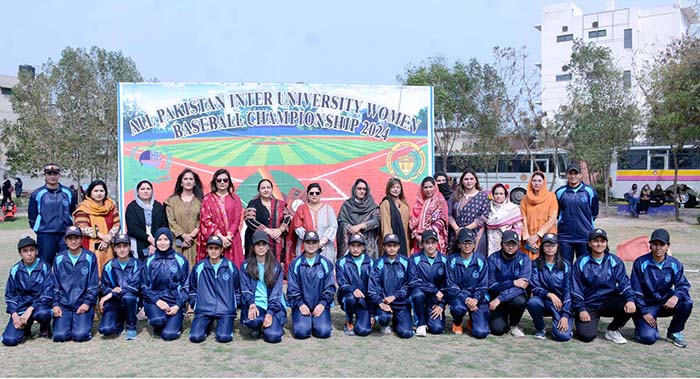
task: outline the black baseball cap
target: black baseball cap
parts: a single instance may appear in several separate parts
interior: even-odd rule
[[[654,230],[650,238],[649,242],[658,241],[662,242],[665,244],[669,244],[670,242],[670,236],[667,230],[666,230],[662,228]]]
[[[467,241],[474,242],[475,240],[475,233],[471,230],[467,228],[462,228],[461,230],[460,228],[458,235],[458,239],[460,243],[463,243]]]
[[[317,232],[315,231],[307,231],[304,236],[303,241],[303,242],[314,241],[320,241],[320,238]]]
[[[358,233],[351,235],[351,236],[348,242],[348,245],[354,243],[359,243],[363,245],[365,245],[365,241],[363,235],[359,233]]]
[[[589,232],[589,235],[588,240],[591,241],[596,238],[598,237],[602,237],[607,241],[608,239],[607,234],[604,229],[599,228],[595,228]]]
[[[576,163],[571,162],[567,167],[566,172],[567,173],[568,173],[573,170],[579,173],[581,172],[580,166]]]
[[[262,230],[257,230],[253,233],[252,240],[252,244],[256,244],[260,242],[264,242],[268,244],[270,243],[268,234],[266,233]]]
[[[215,235],[211,235],[207,240],[206,244],[207,246],[211,244],[212,245],[216,245],[220,247],[223,247],[223,243],[222,239],[218,236]]]
[[[430,229],[426,229],[422,234],[422,241],[424,242],[431,238],[437,240],[435,241],[439,241],[438,235],[437,234],[434,230]]]
[[[400,240],[399,237],[395,234],[388,234],[384,237],[383,242],[385,244],[393,243],[400,244]]]
[[[128,235],[123,233],[116,235],[113,240],[113,243],[115,246],[119,244],[129,244],[130,246],[130,239]]]
[[[517,243],[516,244],[520,242],[520,238],[516,232],[511,230],[507,230],[502,233],[502,243],[513,242]]]
[[[548,233],[544,235],[542,239],[542,244],[549,243],[554,244],[558,244],[558,239],[557,234],[549,233]]]
[[[37,242],[32,238],[28,236],[23,236],[18,242],[18,251],[25,247],[29,246],[33,246],[37,247]]]
[[[64,237],[65,238],[71,236],[75,236],[82,237],[82,233],[79,227],[72,225],[68,227],[67,228]]]

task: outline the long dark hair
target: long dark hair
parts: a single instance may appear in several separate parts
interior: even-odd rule
[[[466,192],[464,187],[463,182],[464,177],[468,174],[472,174],[476,181],[475,187],[478,191],[482,191],[479,180],[475,171],[470,168],[464,170],[459,179],[459,182],[456,189],[455,198],[460,200]]]
[[[554,260],[555,262],[555,268],[560,271],[563,271],[565,267],[563,259],[560,253],[560,249],[557,243],[557,248]],[[536,267],[541,271],[545,269],[546,261],[544,250],[544,246],[541,246],[540,256],[535,260]]]
[[[276,261],[275,256],[268,243],[268,250],[265,256],[264,267],[265,265],[264,276],[264,281],[268,289],[272,289],[274,287],[276,280],[275,269],[278,263]],[[260,280],[259,276],[257,259],[255,253],[253,251],[247,259],[246,273],[253,279],[257,281]]]
[[[402,183],[400,179],[393,177],[388,180],[385,190],[385,196],[388,198],[392,197],[391,196],[390,191],[392,186],[398,183],[401,189],[399,196],[399,199],[405,202],[406,202]]]
[[[226,174],[229,180],[227,192],[230,194],[236,191],[232,181],[231,176],[228,170],[223,168],[221,168],[216,171],[212,177],[212,179],[210,183],[210,187],[211,193],[215,193],[217,192],[216,181],[217,177],[221,175],[222,174]]]
[[[102,180],[101,179],[97,179],[97,180],[92,181],[88,187],[86,192],[86,196],[92,199],[92,192],[96,186],[101,185],[103,188],[105,192],[105,199],[109,198],[108,197],[108,191],[106,183]]]
[[[203,188],[202,183],[197,173],[190,169],[186,167],[178,176],[175,185],[173,195],[179,196],[183,193],[182,181],[184,177],[187,173],[191,173],[193,175],[195,184],[193,191],[194,196],[201,200],[202,200],[203,196]]]

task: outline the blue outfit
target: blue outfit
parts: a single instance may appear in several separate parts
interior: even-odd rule
[[[693,304],[689,294],[690,284],[685,276],[682,263],[672,256],[666,255],[661,264],[655,261],[651,252],[637,258],[634,262],[631,277],[631,286],[636,295],[638,310],[634,317],[634,321],[636,328],[636,336],[639,342],[646,344],[654,344],[659,338],[659,333],[657,328],[652,327],[641,317],[646,314],[651,314],[655,319],[659,317],[673,317],[668,329],[667,335],[683,331],[687,320],[692,312]],[[673,309],[667,309],[663,306],[671,296],[676,296],[679,300]]]
[[[556,263],[551,266],[544,261],[544,257],[532,262],[532,270],[530,284],[532,295],[527,304],[527,308],[532,318],[536,330],[541,331],[545,330],[544,316],[552,316],[552,334],[555,340],[560,341],[566,341],[570,340],[573,334],[572,326],[571,295],[571,284],[572,272],[571,265],[566,260],[562,260],[563,268],[557,268]],[[556,295],[562,303],[561,309],[557,310],[552,301],[548,297],[549,292]],[[562,317],[568,318],[568,329],[564,332],[559,331],[558,326],[559,322]],[[537,266],[542,263],[542,270]]]
[[[571,263],[574,261],[574,252],[577,258],[587,254],[588,233],[594,228],[594,221],[597,217],[599,212],[599,202],[597,192],[592,187],[582,182],[574,188],[567,185],[558,188],[555,192],[559,204],[558,233],[559,251],[562,257]]]
[[[268,288],[264,280],[264,265],[258,264],[258,280],[253,279],[247,272],[249,262],[244,262],[241,271],[242,310],[241,323],[251,329],[256,330],[261,329],[265,317],[268,312],[272,315],[272,324],[268,327],[262,329],[262,337],[265,342],[272,343],[277,343],[281,341],[284,334],[283,326],[287,320],[283,290],[283,278],[284,270],[280,264],[275,263],[274,271],[276,280],[273,288]],[[250,320],[245,312],[249,308],[251,304],[255,304],[259,314],[257,318]]]
[[[192,322],[189,338],[191,342],[198,343],[204,341],[213,321],[217,322],[215,338],[219,342],[226,343],[232,341],[234,333],[234,325],[237,309],[241,301],[241,292],[239,271],[233,263],[222,256],[218,264],[212,265],[208,257],[196,264],[190,273],[188,286],[189,302],[194,310],[194,318]]]
[[[141,291],[144,301],[144,308],[149,321],[153,328],[154,334],[159,335],[165,340],[174,340],[180,335],[184,316],[184,307],[188,298],[186,286],[189,273],[189,265],[186,259],[172,248],[173,238],[169,228],[159,228],[154,237],[156,241],[163,233],[169,238],[171,246],[165,251],[158,250],[152,255],[147,258],[143,272]],[[180,308],[175,315],[169,315],[155,305],[158,300],[163,300],[171,307],[176,305]]]
[[[427,331],[432,334],[440,334],[444,332],[445,328],[445,314],[446,295],[447,289],[451,286],[448,275],[448,270],[447,257],[438,251],[434,258],[430,258],[426,255],[424,249],[409,258],[409,263],[408,270],[410,295],[417,321],[417,326],[427,326]],[[432,309],[436,305],[443,309],[441,318],[431,318],[430,314]],[[438,291],[443,292],[443,296],[439,301],[436,296]]]
[[[504,335],[508,330],[508,326],[513,327],[518,326],[527,305],[527,294],[526,290],[515,286],[514,281],[518,279],[524,279],[529,282],[531,278],[531,262],[528,255],[518,250],[514,253],[512,258],[508,259],[504,257],[505,254],[501,249],[488,257],[489,271],[488,284],[489,282],[489,293],[490,299],[500,299],[500,304],[490,314],[490,330],[493,335]]]
[[[448,273],[450,277],[450,282],[454,285],[447,289],[448,300],[451,314],[455,325],[462,325],[464,316],[468,313],[472,322],[472,335],[478,339],[485,338],[489,333],[489,328],[488,263],[485,257],[479,253],[474,253],[465,261],[459,253],[450,256]],[[466,304],[467,298],[474,298],[477,302],[477,310],[473,311],[469,310]]]
[[[367,292],[370,300],[376,307],[379,324],[384,327],[388,326],[393,322],[394,329],[400,338],[410,338],[413,336],[412,321],[410,306],[408,299],[408,267],[409,263],[408,258],[397,254],[396,258],[392,261],[385,255],[377,260],[374,268],[370,276]],[[382,310],[377,306],[383,302],[385,298],[393,295],[395,298],[389,305],[392,311],[391,313]]]
[[[67,249],[64,240],[64,234],[67,227],[73,225],[72,213],[76,210],[77,200],[71,190],[63,185],[59,184],[57,189],[50,189],[45,185],[36,189],[30,196],[28,207],[28,216],[29,226],[37,234],[38,256],[51,266],[53,264],[55,256],[60,252]]]
[[[589,254],[583,256],[576,260],[573,266],[571,298],[572,296],[572,309],[576,315],[575,321],[578,338],[584,342],[589,342],[596,338],[599,317],[613,317],[613,321],[608,325],[608,330],[619,330],[633,316],[624,312],[624,306],[626,302],[635,301],[635,296],[626,273],[625,266],[621,259],[615,255],[605,252],[602,258],[596,259]],[[579,313],[586,310],[591,317],[591,321],[584,323],[580,321]]]
[[[338,286],[337,298],[339,303],[346,314],[346,320],[352,323],[356,315],[357,319],[353,330],[356,335],[361,336],[366,336],[370,334],[372,329],[371,322],[371,318],[375,316],[376,312],[374,305],[368,298],[368,290],[369,278],[375,264],[367,253],[362,253],[359,257],[355,258],[348,252],[336,262],[336,275]],[[356,298],[353,293],[358,288],[365,296],[365,298]]]
[[[332,329],[330,310],[336,290],[332,263],[326,258],[322,256],[319,249],[310,263],[303,252],[291,262],[288,277],[287,299],[292,310],[293,334],[294,338],[305,339],[313,335],[319,338],[326,338],[330,337]],[[322,314],[318,317],[313,317],[313,310],[318,304],[322,304],[325,308]],[[311,315],[302,315],[298,308],[302,305],[306,305],[310,309]]]
[[[142,278],[142,263],[131,256],[124,265],[123,267],[118,258],[113,258],[104,265],[101,281],[101,292],[103,297],[110,293],[112,297],[104,303],[103,311],[99,326],[99,332],[107,336],[120,334],[126,325],[127,330],[136,330],[137,318],[137,311]],[[120,292],[113,291],[117,287],[121,288]]]
[[[51,309],[54,287],[53,277],[49,266],[38,257],[32,267],[27,267],[21,260],[11,267],[5,290],[5,300],[8,314],[18,313],[21,317],[30,306],[34,308],[24,328],[20,329],[15,328],[11,317],[2,336],[2,343],[7,346],[15,346],[22,342],[31,332],[32,325],[35,320],[40,323],[42,332],[48,333],[52,316]]]
[[[55,317],[53,323],[53,339],[56,343],[71,340],[79,342],[89,341],[92,337],[91,330],[94,317],[94,307],[97,301],[99,282],[96,256],[91,251],[81,248],[80,254],[76,257],[66,250],[57,255],[53,267],[53,273],[55,281],[53,305],[61,308],[62,317]],[[87,312],[76,314],[77,310],[83,304],[90,306]]]

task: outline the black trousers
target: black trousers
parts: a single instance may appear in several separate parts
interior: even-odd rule
[[[575,324],[578,339],[584,342],[591,342],[596,338],[600,317],[614,317],[606,330],[617,330],[621,328],[630,320],[633,314],[624,313],[624,307],[626,300],[622,295],[616,294],[610,296],[602,302],[599,308],[588,310],[591,320],[585,323],[580,321],[578,311],[575,316]]]

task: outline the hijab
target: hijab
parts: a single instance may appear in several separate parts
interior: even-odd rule
[[[144,201],[139,198],[138,194],[138,190],[142,184],[147,183],[151,186],[151,189],[153,189],[153,186],[151,182],[147,180],[142,180],[137,183],[136,188],[136,194],[135,198],[137,205],[143,209],[145,219],[145,223],[149,228],[152,224],[152,213],[153,207],[155,200],[155,196],[153,192],[152,193],[151,198],[148,204],[144,203]]]
[[[160,227],[156,232],[154,236],[155,241],[157,241],[160,236],[164,235],[168,238],[170,242],[169,246],[167,250],[163,251],[159,249],[157,243],[155,244],[157,253],[164,255],[171,254],[169,253],[174,252],[173,248],[173,244],[174,238],[171,231],[166,227]]]

